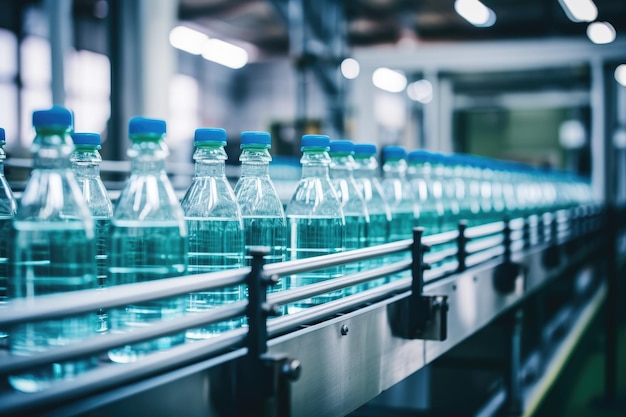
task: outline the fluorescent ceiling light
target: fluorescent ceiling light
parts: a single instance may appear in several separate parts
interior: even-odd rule
[[[395,93],[403,91],[406,88],[407,80],[403,73],[386,68],[382,67],[375,70],[372,76],[372,81],[375,86],[383,90]]]
[[[246,65],[249,59],[248,53],[245,49],[233,44],[214,38],[210,38],[203,33],[185,26],[177,26],[171,30],[169,36],[170,44],[176,48],[195,55],[201,55],[208,60],[234,69],[238,69]]]
[[[606,44],[610,43],[614,41],[616,37],[616,32],[614,28],[610,23],[606,22],[594,22],[589,24],[587,28],[587,36],[593,43],[598,44]]]
[[[202,52],[203,58],[228,67],[234,69],[239,69],[246,65],[248,61],[248,54],[246,50],[238,46],[215,38],[210,38],[205,43]]]
[[[360,71],[360,67],[359,62],[352,58],[347,58],[342,61],[340,68],[343,76],[348,79],[354,79],[359,76]]]
[[[457,13],[471,24],[478,27],[489,27],[494,25],[496,20],[495,12],[486,6],[478,0],[456,0],[454,6]]]
[[[617,82],[621,85],[625,87],[626,87],[626,64],[620,64],[616,69],[614,73],[614,76]]]
[[[558,0],[565,13],[569,19],[575,22],[592,22],[597,18],[598,12],[597,8],[593,1],[594,0]]]
[[[407,90],[407,94],[410,99],[416,101],[423,103],[428,103],[432,101],[433,95],[433,89],[432,84],[427,80],[423,79],[414,82],[408,85]]]
[[[203,33],[185,26],[177,26],[170,31],[169,40],[171,45],[176,48],[195,55],[201,54],[203,50],[205,42],[209,39],[207,35]]]

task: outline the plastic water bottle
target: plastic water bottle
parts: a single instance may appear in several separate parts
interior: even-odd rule
[[[9,184],[4,175],[4,161],[6,158],[6,154],[3,148],[6,142],[5,133],[4,129],[0,128],[0,306],[6,302],[7,298],[7,283],[9,271],[9,252],[13,245],[13,238],[11,228],[11,224],[17,208],[17,204]],[[0,330],[0,345],[4,345],[8,335],[5,331]]]
[[[489,162],[489,170],[491,173],[491,183],[492,209],[494,221],[501,221],[504,219],[506,211],[506,204],[504,194],[504,181],[503,183],[504,176],[500,175],[497,169],[498,165],[497,161],[493,160]]]
[[[434,175],[441,181],[443,189],[442,197],[445,214],[440,223],[440,228],[442,232],[453,230],[457,230],[460,220],[461,202],[464,198],[464,192],[463,179],[456,176],[456,159],[454,155],[435,154]]]
[[[493,206],[493,191],[492,187],[493,173],[490,167],[490,162],[485,158],[474,157],[475,163],[476,174],[480,184],[481,217],[483,223],[490,223],[498,220]]]
[[[248,131],[241,134],[240,139],[242,152],[240,158],[242,165],[241,175],[235,187],[234,191],[242,213],[245,235],[245,265],[250,266],[252,258],[249,253],[249,246],[266,246],[271,250],[265,257],[265,263],[273,263],[285,261],[286,237],[286,220],[281,200],[269,175],[269,164],[272,158],[269,152],[271,148],[271,137],[269,133]],[[270,289],[276,292],[282,288],[279,283]]]
[[[354,154],[355,166],[354,175],[357,186],[366,204],[368,210],[370,221],[368,227],[366,246],[374,246],[387,243],[389,239],[391,216],[391,212],[389,206],[386,202],[379,178],[379,166],[376,158],[377,152],[377,147],[373,144],[355,144]],[[377,257],[369,261],[368,265],[371,269],[377,267],[384,265],[384,257]],[[370,283],[370,288],[383,283],[386,279],[380,279]]]
[[[71,111],[61,107],[54,107],[48,110],[33,112],[33,123],[36,133],[31,149],[34,157],[32,171],[28,180],[13,222],[14,244],[11,258],[13,266],[9,280],[8,293],[10,299],[25,299],[36,303],[38,296],[49,294],[97,288],[95,255],[96,251],[93,219],[83,199],[78,185],[70,167],[69,157],[74,148],[69,133],[74,125]],[[23,324],[10,329],[10,350],[12,354],[22,356],[35,355],[48,349],[79,342],[96,334],[96,307],[93,313],[56,320]],[[61,363],[50,364],[22,374],[8,377],[11,385],[19,391],[34,392],[50,386],[54,381],[71,379],[95,366],[97,362],[95,358],[83,358]]]
[[[390,233],[389,240],[390,242],[408,239],[412,239],[413,235],[412,231],[414,227],[418,225],[419,215],[418,207],[414,198],[411,192],[411,187],[406,177],[407,165],[406,160],[407,154],[404,148],[397,146],[389,146],[384,148],[383,153],[384,158],[382,187],[384,191],[386,200],[390,207],[392,218],[390,224]],[[388,262],[397,262],[411,258],[411,252],[392,255],[388,258]],[[392,279],[405,277],[410,275],[410,271],[405,271],[388,278]]]
[[[330,141],[330,154],[331,158],[330,173],[331,182],[340,201],[345,220],[345,250],[352,250],[366,247],[367,236],[370,219],[366,204],[359,191],[354,178],[353,173],[355,162],[352,155],[354,151],[354,143],[347,140]],[[365,267],[364,262],[356,262],[345,265],[344,274],[350,274],[358,272]],[[350,294],[359,289],[355,287],[349,290]],[[360,286],[364,290],[368,286]]]
[[[465,198],[461,200],[460,213],[460,217],[467,221],[468,226],[475,226],[484,222],[481,218],[481,196],[480,171],[474,165],[474,159],[468,155],[457,155],[456,157],[459,165],[463,168],[461,170],[462,174],[461,177],[464,178],[464,194]]]
[[[519,207],[515,190],[517,180],[517,176],[513,170],[513,165],[509,163],[499,162],[496,166],[495,176],[501,179],[502,197],[504,204],[503,214],[510,219],[516,218],[519,214]]]
[[[302,177],[285,211],[288,229],[287,250],[288,259],[292,260],[342,252],[345,245],[345,220],[341,205],[329,177],[330,158],[329,153],[329,137],[324,135],[303,135],[302,140]],[[343,274],[342,266],[338,266],[289,276],[288,288],[299,287],[339,277]],[[301,301],[287,306],[288,313],[294,313],[303,309],[339,298],[346,294],[342,289]]]
[[[72,138],[75,145],[75,150],[70,157],[73,171],[85,201],[94,219],[95,225],[96,251],[96,259],[98,283],[101,288],[105,288],[108,266],[107,262],[109,227],[113,211],[113,207],[104,185],[100,177],[100,164],[102,159],[98,151],[101,147],[101,138],[99,134],[93,133],[73,133]],[[108,328],[108,318],[104,310],[99,310],[99,320],[98,332],[105,332]]]
[[[406,159],[407,155],[406,151],[403,147],[395,146],[386,146],[383,151],[384,158],[382,187],[385,198],[390,207],[392,217],[391,221],[389,241],[397,241],[407,239],[411,239],[413,235],[412,228],[418,225],[419,217],[419,209],[413,197],[410,184],[406,177],[407,165]]]
[[[132,143],[127,153],[131,160],[131,174],[125,185],[115,206],[111,223],[108,279],[111,285],[116,285],[150,281],[184,275],[187,268],[187,231],[183,212],[165,170],[165,160],[169,152],[165,142],[166,125],[164,120],[135,117],[129,121],[129,136]],[[123,309],[112,310],[110,314],[110,331],[123,331],[144,327],[158,321],[183,316],[185,298],[177,297],[169,300],[159,300],[127,306]],[[181,333],[111,350],[108,354],[111,361],[123,363],[131,362],[149,353],[171,347],[184,342],[184,334]]]
[[[184,211],[189,233],[189,246],[188,250],[189,274],[205,273],[243,267],[244,245],[244,236],[241,212],[234,193],[225,175],[225,162],[228,158],[224,148],[226,144],[226,130],[217,128],[202,128],[195,131],[194,142],[196,149],[193,156],[195,163],[195,174],[191,185],[181,203]],[[242,300],[245,296],[245,289],[242,285],[227,288],[190,294],[186,313],[196,313],[208,310],[224,304]],[[242,319],[236,318],[231,320],[187,331],[186,336],[190,339],[202,339],[211,337],[221,332],[241,326]]]
[[[423,150],[414,150],[408,153],[407,159],[408,163],[407,176],[410,182],[412,195],[419,200],[419,225],[424,228],[424,234],[435,234],[441,232],[441,220],[446,215],[443,203],[443,186],[439,178],[434,175],[435,155]]]

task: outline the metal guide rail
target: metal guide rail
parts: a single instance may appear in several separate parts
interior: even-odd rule
[[[95,306],[107,309],[237,285],[247,285],[248,299],[200,313],[180,317],[128,332],[98,335],[75,344],[44,351],[34,356],[14,356],[0,350],[0,378],[41,366],[104,353],[113,348],[145,341],[245,315],[248,325],[205,340],[186,343],[127,364],[112,364],[103,358],[95,369],[35,393],[21,393],[10,388],[6,382],[0,383],[0,415],[97,416],[134,414],[202,416],[343,416],[441,355],[566,269],[584,261],[601,246],[604,220],[602,207],[593,205],[470,227],[462,220],[457,230],[424,236],[424,230],[416,227],[413,239],[353,251],[269,265],[263,265],[264,248],[254,248],[252,267],[92,290],[42,296],[35,305],[27,300],[13,300],[0,311],[0,329],[23,323],[55,319],[92,312]],[[270,294],[266,290],[282,276],[379,258],[382,265],[338,278]],[[274,317],[281,306],[326,293],[369,283],[369,288],[296,313]],[[406,252],[406,260],[388,263],[384,257]]]

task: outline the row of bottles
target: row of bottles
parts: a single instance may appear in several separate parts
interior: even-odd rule
[[[534,172],[530,168],[462,155],[442,155],[390,146],[383,149],[384,163],[380,180],[376,145],[331,140],[325,135],[302,136],[302,177],[285,209],[269,176],[271,138],[267,132],[245,132],[240,135],[242,174],[233,190],[225,175],[226,131],[214,127],[195,130],[195,175],[182,201],[178,201],[164,167],[168,151],[165,141],[166,123],[160,120],[137,117],[129,121],[131,174],[114,206],[100,178],[100,135],[89,133],[72,133],[72,112],[59,106],[32,114],[36,135],[32,146],[34,165],[18,208],[4,176],[0,174],[0,303],[7,297],[34,300],[38,295],[96,288],[106,298],[106,287],[249,266],[249,246],[269,246],[266,263],[313,257],[411,238],[414,225],[424,226],[429,234],[454,229],[462,218],[475,224],[581,204],[587,196],[588,185],[576,179]],[[10,353],[22,356],[77,342],[97,333],[129,331],[246,298],[244,285],[105,311],[94,306],[94,314],[54,321],[24,324],[0,332],[0,338],[9,340]],[[132,362],[147,354],[214,335],[245,324],[242,318],[108,351],[109,360],[120,363]],[[26,392],[38,391],[56,380],[69,379],[98,365],[98,358],[85,358],[10,377],[11,386]],[[378,259],[285,276],[273,291],[303,286],[407,258],[406,253]],[[290,314],[379,284],[392,277],[355,288],[335,291],[287,305],[282,312]],[[5,156],[0,145],[0,166]]]

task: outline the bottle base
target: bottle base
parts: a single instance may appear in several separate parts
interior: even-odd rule
[[[9,384],[16,390],[26,393],[33,393],[38,392],[50,387],[56,383],[75,379],[76,377],[93,369],[97,366],[97,358],[85,360],[61,363],[56,363],[40,368],[38,368],[28,373],[17,375],[12,375],[8,377]]]
[[[131,345],[127,345],[116,349],[110,350],[107,354],[110,361],[117,363],[132,363],[150,354],[167,350],[173,347],[184,343],[184,334],[179,334],[174,336],[164,337],[154,340],[142,343]]]

